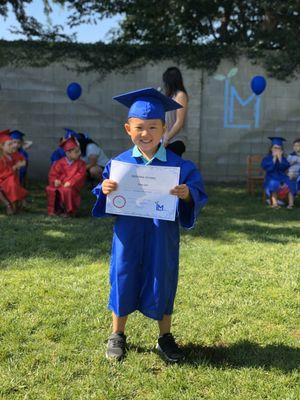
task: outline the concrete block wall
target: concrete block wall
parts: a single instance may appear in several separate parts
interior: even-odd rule
[[[89,133],[92,138],[101,145],[109,157],[126,150],[132,144],[123,129],[127,110],[111,99],[114,95],[127,91],[149,86],[157,87],[162,86],[161,77],[165,69],[174,63],[166,62],[148,65],[130,74],[111,73],[102,81],[96,73],[78,74],[57,64],[41,69],[23,68],[0,68],[0,129],[8,128],[23,130],[34,143],[30,151],[31,165],[30,177],[45,180],[48,172],[50,154],[56,147],[65,127]],[[267,136],[278,134],[284,136],[290,141],[296,137],[300,137],[300,79],[287,83],[268,78],[268,87],[261,97],[259,126],[255,128],[253,102],[244,107],[234,100],[233,124],[249,124],[250,128],[224,127],[225,87],[225,80],[215,80],[217,74],[227,77],[229,71],[235,66],[227,61],[223,61],[214,75],[209,75],[204,71],[181,68],[190,100],[187,122],[185,128],[188,139],[186,157],[199,164],[206,180],[214,181],[245,180],[246,155],[266,152],[268,145]],[[250,80],[255,75],[268,75],[260,67],[251,65],[248,60],[241,58],[236,67],[237,73],[229,79],[229,85],[234,87],[241,99],[245,100],[251,95]],[[83,89],[82,97],[73,103],[66,97],[66,86],[73,81],[79,82]],[[292,147],[288,143],[287,151]]]

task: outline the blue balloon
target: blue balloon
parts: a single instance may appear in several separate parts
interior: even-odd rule
[[[253,92],[257,95],[259,95],[265,90],[266,86],[266,79],[262,76],[256,76],[252,78],[251,83],[251,88]]]
[[[69,84],[67,88],[67,94],[69,98],[73,101],[78,99],[81,95],[82,91],[81,85],[75,82],[73,82]]]

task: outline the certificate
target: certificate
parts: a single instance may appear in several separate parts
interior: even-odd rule
[[[110,178],[118,183],[118,189],[107,195],[106,206],[106,212],[112,214],[116,214],[149,218],[173,221],[175,220],[177,205],[177,197],[170,194],[170,190],[174,188],[179,182],[180,167],[167,167],[138,165],[114,160],[112,160],[111,165]]]

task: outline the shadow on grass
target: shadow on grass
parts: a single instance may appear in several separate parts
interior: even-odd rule
[[[80,217],[66,220],[61,218],[49,218],[46,213],[46,200],[44,184],[34,184],[30,189],[32,201],[29,212],[10,217],[0,214],[0,229],[1,233],[0,250],[1,257],[0,268],[7,268],[16,260],[24,260],[24,267],[26,267],[26,259],[34,257],[57,260],[68,260],[83,256],[89,262],[96,262],[104,257],[109,258],[112,234],[113,218],[106,218],[96,219],[91,217],[91,209],[95,199],[88,189],[83,190],[82,203],[80,211]],[[203,212],[194,230],[186,231],[182,230],[182,243],[189,242],[191,237],[202,237],[233,244],[237,239],[245,239],[266,243],[293,243],[300,235],[300,227],[294,225],[300,218],[300,208],[292,211],[282,210],[271,210],[262,204],[260,199],[255,197],[250,198],[241,186],[219,186],[208,186],[209,202],[207,207]]]
[[[77,257],[83,258],[88,262],[96,262],[109,257],[112,236],[113,218],[105,218],[97,219],[91,217],[91,208],[94,202],[94,198],[86,189],[84,192],[81,206],[78,218],[72,218],[66,219],[59,217],[48,217],[46,210],[46,199],[43,186],[35,186],[29,190],[31,194],[31,201],[28,211],[11,217],[0,214],[0,229],[1,233],[0,250],[0,268],[8,268],[13,267],[13,263],[24,261],[23,265],[26,269],[26,259],[32,258],[36,258],[48,260],[53,260],[53,266],[57,267],[56,261],[61,260],[71,260]]]
[[[273,368],[279,369],[285,372],[289,372],[300,367],[300,348],[295,348],[280,344],[271,344],[264,346],[248,341],[243,341],[226,346],[222,344],[213,346],[205,346],[189,343],[182,348],[187,357],[184,363],[194,365],[206,363],[219,368],[229,367],[234,368],[262,368],[267,370]]]
[[[219,223],[214,220],[203,218],[201,222],[197,224],[196,228],[194,230],[186,231],[182,231],[181,234],[184,242],[185,237],[201,237],[218,240],[225,242],[235,242],[238,235],[243,235],[248,240],[266,243],[281,244],[285,244],[294,240],[300,237],[300,227],[298,228],[294,226],[289,227],[283,226],[263,226],[254,221],[251,224],[246,218],[244,224],[237,215],[238,221],[234,221],[229,218],[220,218]],[[275,221],[269,221],[270,224],[275,223]],[[262,219],[259,221],[269,223]],[[283,225],[287,223],[287,221],[283,221]],[[248,219],[251,219],[250,214]]]
[[[230,243],[236,240],[237,235],[243,235],[246,239],[265,243],[286,243],[300,237],[300,224],[294,226],[300,219],[300,209],[299,198],[297,206],[294,210],[288,210],[283,207],[278,210],[271,209],[266,205],[264,205],[259,197],[250,197],[241,186],[230,185],[230,186],[219,185],[216,187],[208,186],[209,201],[207,207],[203,210],[194,230],[182,230],[183,241],[190,236],[195,237],[201,237],[219,240]]]
[[[223,344],[212,346],[204,346],[199,344],[189,343],[181,347],[186,359],[179,364],[182,365],[189,365],[193,366],[204,365],[209,365],[215,368],[234,368],[238,369],[243,368],[261,368],[265,370],[269,370],[273,368],[279,369],[285,373],[298,369],[300,366],[300,348],[295,348],[280,344],[271,344],[264,346],[248,341],[243,341],[226,346]],[[153,349],[146,348],[133,344],[129,344],[127,349],[141,353],[151,353]]]

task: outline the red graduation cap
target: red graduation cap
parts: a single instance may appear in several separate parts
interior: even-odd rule
[[[69,137],[69,138],[63,141],[60,145],[65,152],[68,151],[69,151],[77,147],[79,147],[79,142],[73,137]]]
[[[4,143],[8,141],[11,141],[12,139],[9,135],[10,131],[11,130],[8,129],[0,131],[0,143]]]

